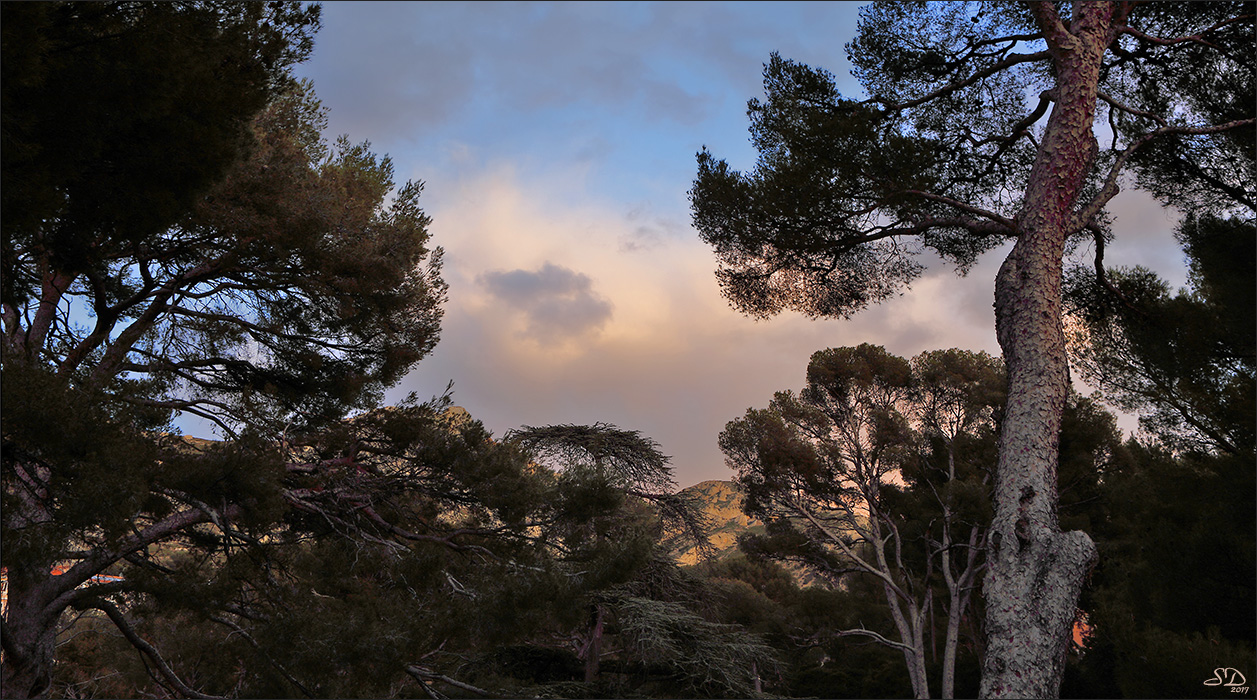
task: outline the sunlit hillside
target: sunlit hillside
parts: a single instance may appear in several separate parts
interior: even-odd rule
[[[765,530],[763,522],[744,514],[742,510],[744,496],[740,486],[736,482],[720,480],[708,480],[684,489],[681,493],[697,496],[710,520],[711,530],[710,543],[713,548],[713,556],[717,558],[731,555],[737,551],[739,536],[745,533],[763,534]],[[821,579],[814,573],[799,563],[787,562],[783,567],[793,574],[797,583],[803,587],[821,583]],[[691,545],[678,551],[675,556],[680,565],[693,565],[699,561],[698,549]]]
[[[710,542],[715,551],[715,556],[721,556],[736,549],[738,536],[745,532],[763,533],[764,527],[762,523],[745,515],[742,511],[743,494],[737,483],[721,480],[708,480],[682,490],[683,494],[697,496],[710,520],[712,528]],[[696,547],[691,545],[677,552],[677,561],[683,565],[691,565],[698,562],[699,554]]]

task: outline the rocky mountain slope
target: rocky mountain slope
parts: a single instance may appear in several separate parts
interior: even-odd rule
[[[742,511],[744,495],[742,489],[736,482],[720,480],[709,480],[683,489],[681,493],[693,495],[698,498],[710,520],[712,531],[709,540],[714,550],[713,555],[718,558],[736,553],[738,548],[738,537],[744,533],[762,534],[765,530],[764,524],[759,520],[746,516]],[[832,584],[800,564],[791,562],[782,564],[785,570],[792,574],[800,587],[819,585],[827,587]],[[696,547],[689,546],[675,552],[674,556],[681,566],[692,565],[699,561],[699,554]]]
[[[710,541],[718,557],[736,551],[738,536],[745,532],[763,533],[764,529],[763,523],[747,516],[742,512],[743,492],[736,482],[719,480],[709,480],[683,489],[681,493],[697,497],[703,505],[703,509],[710,519],[712,530]],[[699,558],[696,546],[690,546],[678,551],[676,555],[677,561],[684,566],[697,563]]]

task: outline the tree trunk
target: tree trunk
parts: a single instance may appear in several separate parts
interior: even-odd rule
[[[924,611],[914,607],[913,614],[913,630],[912,643],[915,649],[914,658],[914,675],[918,686],[915,690],[917,699],[930,699],[929,683],[926,665],[926,659],[924,637]]]
[[[909,610],[906,616],[900,606],[901,597],[884,581],[883,586],[887,601],[902,645],[902,651],[915,698],[925,699],[930,697],[924,659],[925,654],[921,612],[915,600],[904,600]]]
[[[955,668],[960,632],[960,628],[971,599],[971,586],[977,575],[977,563],[980,529],[975,526],[970,531],[965,567],[958,578],[951,574],[949,556],[945,554],[944,565],[948,567],[945,571],[948,590],[948,619],[946,633],[940,697],[949,700],[955,697]]]
[[[585,669],[584,679],[587,684],[596,680],[600,673],[601,644],[604,624],[604,611],[602,605],[594,605],[593,623],[588,644],[586,648]]]
[[[20,577],[10,576],[7,605],[4,615],[3,640],[4,661],[0,668],[0,688],[5,698],[22,698],[39,697],[45,694],[50,686],[54,656],[57,618],[49,620],[38,592],[23,584]]]
[[[199,509],[189,509],[168,515],[161,521],[125,538],[112,550],[98,548],[60,575],[52,573],[58,558],[55,552],[8,567],[7,572],[8,598],[3,621],[3,662],[0,674],[3,684],[0,689],[4,697],[36,697],[44,694],[50,686],[58,624],[65,610],[73,603],[75,589],[127,555],[188,528],[211,520],[209,514]],[[15,523],[45,522],[48,518],[35,501],[23,500],[19,504],[29,503],[24,512],[12,517]],[[241,514],[240,506],[230,506],[221,513],[229,520]],[[26,467],[16,463],[13,473],[21,475]]]
[[[20,557],[20,561],[8,561],[4,574],[6,581],[7,597],[0,640],[3,650],[3,662],[0,666],[0,693],[6,698],[38,697],[44,695],[50,685],[54,659],[57,624],[64,606],[49,606],[59,592],[50,580],[50,573],[57,559],[50,551],[38,556]],[[6,530],[13,532],[38,528],[52,520],[46,504],[48,493],[46,486],[52,479],[47,467],[32,466],[16,460],[6,466],[6,492],[17,496],[14,506],[4,512]]]
[[[957,590],[949,595],[948,619],[945,640],[940,697],[949,700],[955,697],[955,667],[960,625],[963,608],[966,603],[962,599]]]
[[[1060,426],[1070,384],[1061,315],[1061,275],[1065,238],[1081,224],[1074,220],[1074,209],[1098,145],[1092,132],[1100,61],[1112,37],[1113,3],[1081,3],[1068,30],[1062,25],[1053,6],[1044,2],[1031,7],[1045,35],[1057,69],[1055,101],[1027,187],[1023,207],[1017,218],[1019,238],[996,276],[996,330],[1008,369],[1009,383],[1006,412],[1001,431],[985,587],[987,639],[980,693],[984,697],[1057,698],[1073,620],[1084,576],[1097,555],[1091,539],[1083,532],[1061,533],[1057,516],[1057,469]]]

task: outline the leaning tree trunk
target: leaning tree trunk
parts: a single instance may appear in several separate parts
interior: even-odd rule
[[[1092,130],[1101,57],[1112,37],[1110,3],[1088,3],[1078,8],[1071,28],[1062,27],[1054,8],[1045,4],[1035,7],[1036,19],[1047,38],[1056,68],[1055,102],[1030,177],[1023,206],[1018,216],[1018,239],[996,277],[996,327],[1009,375],[1007,406],[1001,432],[985,587],[987,641],[980,692],[983,697],[1057,698],[1083,578],[1097,555],[1094,544],[1084,532],[1061,533],[1057,516],[1057,474],[1060,425],[1070,386],[1061,315],[1062,258],[1067,234],[1081,223],[1074,220],[1076,203],[1098,146]]]

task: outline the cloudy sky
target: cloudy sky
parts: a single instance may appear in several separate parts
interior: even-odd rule
[[[446,248],[445,277],[450,286],[441,343],[389,397],[438,395],[452,379],[455,400],[497,434],[522,425],[607,422],[651,436],[671,457],[679,485],[731,476],[715,443],[725,423],[767,403],[775,390],[800,388],[809,356],[821,348],[872,342],[906,358],[931,349],[955,347],[999,353],[993,330],[993,278],[1005,250],[992,252],[964,279],[937,263],[902,296],[845,321],[811,321],[792,313],[759,323],[730,309],[715,284],[715,258],[691,227],[687,193],[696,171],[695,154],[704,145],[739,169],[750,169],[756,156],[748,141],[746,101],[762,94],[761,67],[772,52],[835,72],[844,95],[860,95],[843,51],[854,32],[860,3],[487,3],[327,2],[313,57],[297,71],[311,80],[330,114],[329,138],[343,133],[393,157],[399,180],[421,180],[435,244]],[[1171,233],[1173,217],[1137,193],[1118,196],[1117,244],[1105,255],[1111,265],[1143,264],[1181,285],[1186,275]]]

